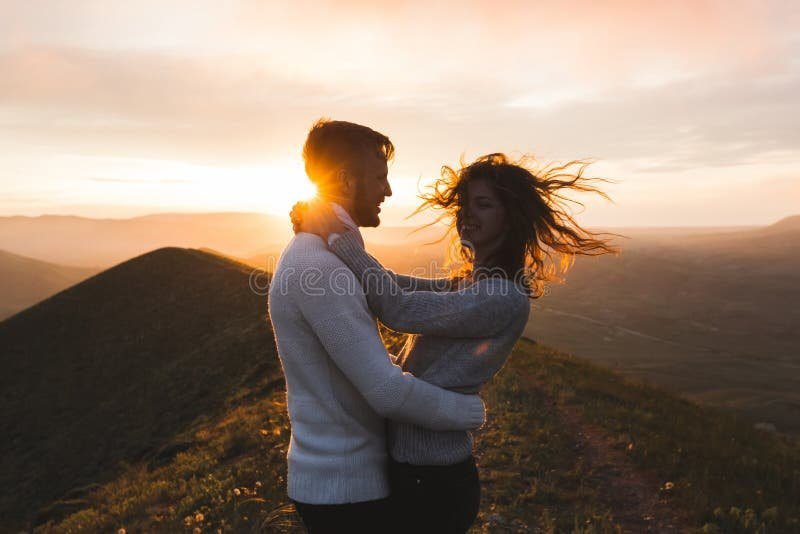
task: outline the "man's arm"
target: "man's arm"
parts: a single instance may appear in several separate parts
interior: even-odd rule
[[[342,266],[321,265],[316,267],[320,275],[313,291],[302,291],[301,287],[295,294],[301,312],[334,362],[378,414],[394,420],[411,423],[435,430],[466,430],[479,427],[485,420],[484,404],[478,396],[461,394],[445,390],[416,378],[392,363],[377,330],[375,320],[369,311],[360,286],[352,272]]]

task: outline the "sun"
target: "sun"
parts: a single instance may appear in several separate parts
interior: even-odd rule
[[[264,212],[276,215],[287,215],[296,201],[312,199],[318,192],[304,172],[302,163],[276,162],[268,165],[228,169],[227,178],[210,192],[212,196],[221,195],[215,199],[209,198],[210,203],[222,202],[236,210],[242,210]]]
[[[153,206],[150,211],[241,212],[255,212],[286,216],[295,202],[312,198],[318,193],[306,175],[302,161],[275,159],[265,164],[246,166],[210,166],[178,161],[123,158],[105,158],[99,160],[97,175],[111,177],[93,184],[93,188],[80,192],[82,198],[97,198],[99,203],[106,202],[118,205]]]
[[[267,168],[252,191],[258,195],[256,202],[263,206],[262,210],[275,214],[282,215],[288,214],[292,206],[299,200],[308,200],[317,195],[317,190],[306,175],[301,164],[279,164]]]

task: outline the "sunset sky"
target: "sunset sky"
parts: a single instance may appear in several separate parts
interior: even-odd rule
[[[490,152],[533,153],[542,161],[595,158],[594,174],[618,180],[608,190],[616,204],[591,201],[580,221],[593,226],[766,224],[800,211],[800,2],[687,1],[459,2],[293,2],[0,0],[0,215],[72,214],[95,217],[122,217],[166,211],[257,211],[285,214],[294,199],[312,193],[302,170],[300,150],[309,126],[321,116],[363,123],[390,135],[398,150],[389,172],[395,194],[387,203],[385,223],[396,224],[412,209],[418,188],[437,175],[439,167]]]

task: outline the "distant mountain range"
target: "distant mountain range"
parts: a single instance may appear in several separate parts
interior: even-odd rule
[[[704,403],[728,409],[789,432],[800,433],[800,281],[800,215],[766,227],[745,230],[683,234],[634,235],[618,257],[578,258],[564,285],[552,285],[549,294],[535,302],[527,334],[538,340],[651,381]]]
[[[163,248],[126,261],[0,322],[0,436],[0,515],[4,528],[31,518],[45,504],[74,488],[115,478],[126,462],[172,457],[182,449],[162,450],[164,443],[192,441],[191,426],[230,408],[233,394],[246,384],[254,385],[280,377],[279,366],[266,310],[266,297],[249,290],[250,267],[215,255],[191,249]]]
[[[72,216],[46,215],[38,217],[0,217],[0,249],[39,260],[61,264],[95,268],[105,268],[135,256],[161,247],[170,246],[212,249],[262,265],[271,257],[273,264],[293,234],[288,218],[258,213],[188,213],[184,214],[157,214],[125,219],[96,219]],[[399,246],[410,254],[393,268],[413,268],[415,258],[425,263],[429,255],[441,256],[441,246],[425,244],[441,239],[445,229],[438,225],[415,231],[415,227],[384,227],[362,230],[371,246],[389,251]]]
[[[52,263],[93,268],[105,268],[156,248],[171,246],[214,249],[236,257],[251,259],[259,264],[268,257],[275,257],[290,239],[292,232],[287,218],[259,213],[193,213],[159,214],[123,219],[100,219],[57,215],[0,217],[0,250]],[[375,253],[384,256],[397,269],[414,268],[433,259],[441,260],[449,240],[440,241],[447,229],[440,224],[427,227],[403,226],[362,229],[366,240]],[[718,237],[748,231],[774,233],[800,228],[800,214],[766,227],[613,228],[608,230],[634,237],[625,243],[626,247],[646,243],[692,239],[701,240],[705,236]],[[404,251],[405,257],[393,253],[400,249]]]
[[[158,214],[127,219],[95,219],[71,216],[48,215],[37,217],[0,217],[0,249],[49,262],[86,267],[107,267],[135,256],[164,246],[193,247],[208,247],[238,256],[248,256],[263,248],[281,248],[291,236],[291,226],[286,218],[257,213],[190,213],[186,214]]]
[[[100,269],[65,266],[37,260],[0,250],[0,321],[13,314],[33,304],[83,280],[96,273]]]

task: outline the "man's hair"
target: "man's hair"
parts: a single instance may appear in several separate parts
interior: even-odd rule
[[[394,156],[394,146],[388,137],[365,126],[353,123],[322,118],[317,121],[310,130],[303,148],[303,155],[306,173],[311,180],[318,186],[324,186],[329,179],[332,171],[343,168],[356,173],[360,173],[360,164],[365,153],[371,151],[389,161]]]

